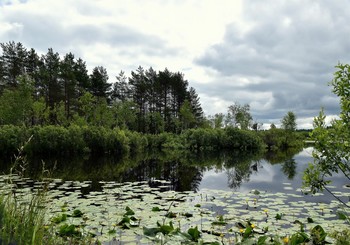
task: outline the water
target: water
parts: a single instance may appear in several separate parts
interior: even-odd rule
[[[216,153],[215,155],[204,154],[200,155],[183,155],[170,154],[141,156],[137,159],[119,159],[115,157],[97,157],[85,158],[79,157],[75,159],[44,159],[45,167],[51,171],[51,177],[61,179],[65,181],[91,181],[91,191],[101,191],[101,181],[113,181],[119,183],[129,182],[146,181],[152,184],[152,180],[165,180],[169,182],[172,190],[179,191],[200,191],[204,189],[210,189],[241,192],[246,193],[255,189],[266,192],[274,193],[279,192],[301,194],[302,179],[303,173],[309,163],[313,161],[312,154],[313,147],[308,147],[299,152],[289,152],[261,155],[246,154],[239,152]],[[42,173],[42,159],[32,159],[30,163],[26,166],[28,178],[38,179]],[[335,175],[332,179],[333,191],[350,192],[345,187],[346,181],[344,177]],[[331,197],[327,195],[317,196],[317,201],[328,201]],[[5,164],[1,164],[1,172],[6,174]]]
[[[239,234],[239,228],[234,226],[237,222],[253,219],[258,226],[284,230],[292,234],[300,230],[300,226],[295,223],[296,218],[304,222],[305,230],[309,230],[318,223],[330,230],[343,229],[349,225],[338,219],[336,214],[339,204],[328,194],[312,196],[304,196],[301,191],[303,173],[309,162],[313,161],[311,154],[313,148],[306,148],[299,152],[288,152],[262,155],[246,154],[238,152],[217,153],[213,155],[179,155],[173,154],[148,156],[137,159],[100,158],[52,159],[45,159],[45,168],[51,170],[51,177],[56,179],[49,184],[50,203],[47,220],[62,213],[62,205],[67,204],[67,212],[72,213],[77,207],[87,218],[89,232],[93,232],[100,241],[110,244],[112,237],[102,231],[102,227],[113,229],[112,221],[120,220],[126,206],[135,209],[137,217],[143,217],[141,226],[128,230],[120,230],[120,241],[131,241],[147,245],[150,241],[144,238],[142,227],[152,228],[156,226],[156,221],[164,220],[164,212],[157,214],[151,211],[154,206],[169,208],[169,203],[173,204],[171,210],[179,215],[185,212],[191,213],[194,217],[181,219],[181,225],[185,231],[194,224],[198,225],[203,233],[213,229],[212,221],[217,221],[217,213],[229,218],[226,226],[215,227],[215,232],[226,232],[225,239],[229,239]],[[41,188],[41,184],[35,181],[42,173],[41,159],[32,159],[25,169],[29,178],[25,179],[14,177],[12,182],[17,186],[19,193],[25,197],[35,188]],[[333,177],[333,190],[339,193],[346,202],[349,198],[349,191],[345,188],[346,180],[339,175]],[[0,185],[6,183],[7,175],[0,177]],[[275,218],[277,214],[283,215],[282,220],[276,222]],[[316,223],[307,223],[306,218],[312,218]],[[4,164],[0,164],[3,173],[7,171]],[[218,237],[212,235],[210,239],[217,241]],[[194,205],[200,203],[200,209]],[[83,222],[77,218],[77,222]]]
[[[251,191],[252,189],[256,189],[273,192],[283,192],[291,189],[297,189],[301,187],[303,173],[309,162],[312,162],[312,155],[311,157],[312,148],[305,148],[304,150],[298,153],[291,158],[277,164],[273,164],[264,158],[256,162],[256,171],[253,170],[252,173],[237,186],[236,191],[247,192]],[[212,169],[208,171],[204,172],[202,180],[199,189],[205,188],[227,190],[234,189],[231,187],[235,185],[233,177],[236,170],[234,166],[231,168],[226,168],[222,170]]]
[[[233,177],[237,171],[235,167],[227,168],[219,170],[217,169],[212,169],[204,172],[199,188],[200,189],[204,189],[233,190],[238,191],[243,193],[247,193],[253,190],[257,189],[261,191],[272,193],[282,192],[283,193],[291,193],[304,195],[301,191],[303,174],[309,163],[313,162],[312,153],[313,148],[309,147],[304,149],[290,158],[285,159],[281,162],[273,164],[264,158],[257,161],[253,161],[250,166],[254,169],[251,173],[243,178],[242,182],[236,183],[238,179]],[[332,191],[341,192],[349,192],[345,185],[348,184],[344,176],[335,174],[332,178],[332,182],[331,187]],[[307,199],[318,202],[329,202],[332,198],[329,193],[325,192],[315,196],[305,197]],[[350,194],[348,198],[342,197],[345,201],[349,201]]]

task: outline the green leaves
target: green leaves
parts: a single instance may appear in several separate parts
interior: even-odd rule
[[[277,220],[281,220],[284,215],[283,213],[277,213],[275,216],[276,221]]]
[[[196,242],[197,242],[200,237],[200,233],[197,226],[193,228],[189,228],[187,232],[191,237],[192,240]]]
[[[124,216],[129,215],[134,215],[135,213],[130,207],[126,206],[125,210],[127,211],[125,212]]]
[[[67,220],[67,214],[63,213],[64,214],[60,214],[51,218],[51,222],[58,224],[59,223],[63,222]]]
[[[294,234],[293,234],[290,239],[290,243],[288,244],[294,245],[303,244],[310,241],[309,237],[306,233],[302,232],[298,232]]]
[[[237,238],[237,244],[279,244],[289,239],[290,244],[298,244],[308,241],[326,242],[325,230],[330,234],[336,230],[342,231],[349,225],[343,221],[346,217],[346,213],[339,213],[340,220],[336,219],[334,209],[339,206],[335,203],[318,205],[304,200],[302,196],[289,193],[270,193],[259,190],[245,193],[215,190],[203,190],[198,193],[189,192],[176,193],[172,191],[158,191],[164,189],[165,181],[159,189],[148,187],[147,183],[142,182],[132,183],[102,182],[102,191],[97,191],[86,194],[81,198],[79,191],[72,192],[68,186],[76,187],[87,186],[86,182],[81,183],[68,181],[54,180],[52,184],[57,184],[57,189],[50,190],[48,194],[52,202],[49,207],[47,220],[49,224],[46,229],[61,235],[58,239],[80,239],[79,231],[82,233],[82,238],[94,236],[93,241],[107,242],[115,238],[123,242],[140,243],[154,242],[172,244],[198,244],[227,244]],[[246,204],[249,199],[251,203],[256,202],[256,208],[245,209]],[[311,224],[311,219],[317,224],[322,224],[322,228]],[[0,177],[0,183],[4,183],[4,176]],[[21,183],[21,178],[17,177],[15,182]],[[274,217],[281,218],[277,223]],[[172,213],[167,218],[166,213]],[[155,213],[152,209],[159,210]]]
[[[334,77],[331,83],[333,87],[333,91],[340,99],[341,110],[340,119],[331,121],[330,126],[326,125],[326,116],[323,109],[320,112],[318,116],[314,120],[314,129],[311,135],[312,139],[315,142],[313,154],[314,160],[304,172],[303,183],[303,187],[309,187],[312,193],[314,193],[325,190],[332,192],[325,186],[330,183],[329,179],[334,173],[341,174],[345,179],[350,180],[350,150],[349,146],[350,132],[350,74],[349,76],[350,66],[347,64],[339,64],[335,67],[339,70],[334,73]],[[345,202],[333,195],[338,201],[342,202],[345,206],[350,207]]]
[[[296,120],[296,116],[293,111],[289,111],[283,118],[281,121],[283,129],[289,131],[295,131],[297,127]]]
[[[339,219],[342,220],[348,220],[350,224],[350,219],[348,215],[344,212],[340,211],[338,211],[337,214]]]
[[[126,206],[125,211],[126,211],[123,216],[121,221],[117,224],[123,229],[129,229],[133,227],[137,227],[139,226],[138,219],[134,217],[135,213],[129,206]]]
[[[153,207],[152,210],[154,212],[159,212],[160,210],[160,208],[158,207]]]
[[[72,217],[82,217],[83,216],[83,212],[78,209],[75,209],[73,212]]]
[[[70,237],[77,237],[81,236],[81,232],[79,230],[79,226],[77,226],[73,224],[69,225],[70,224],[62,224],[64,225],[60,226],[58,234],[61,236]]]
[[[218,215],[216,218],[216,220],[212,222],[212,225],[218,225],[223,226],[227,224],[227,223],[224,219],[223,215]]]
[[[327,234],[322,227],[323,226],[317,225],[311,231],[311,235],[313,242],[313,244],[324,244],[325,240],[327,236]]]

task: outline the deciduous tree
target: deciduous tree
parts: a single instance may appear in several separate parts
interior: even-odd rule
[[[282,126],[281,124],[282,129],[289,131],[295,131],[297,127],[296,119],[296,115],[291,111],[289,111],[283,118],[281,121]]]
[[[250,108],[249,104],[240,105],[238,102],[233,103],[235,104],[229,106],[228,110],[228,114],[227,117],[230,125],[241,128],[242,129],[247,129],[251,126],[253,118],[252,117],[250,113]]]
[[[18,89],[5,89],[3,93],[0,97],[0,124],[26,125],[30,124],[30,118],[33,100],[32,101],[33,85],[33,81],[29,77],[25,76],[18,76]]]
[[[337,70],[334,74],[334,77],[331,83],[333,87],[333,91],[340,99],[340,106],[341,110],[339,120],[332,120],[330,127],[326,125],[325,116],[323,109],[320,111],[319,116],[314,119],[314,129],[311,134],[312,139],[315,141],[313,156],[314,160],[304,172],[303,181],[304,186],[309,187],[312,193],[314,193],[325,190],[333,194],[331,190],[327,186],[331,181],[332,174],[341,174],[346,181],[350,183],[350,65],[339,64],[336,66]],[[333,196],[341,201],[338,196]],[[349,207],[350,205],[343,203]]]

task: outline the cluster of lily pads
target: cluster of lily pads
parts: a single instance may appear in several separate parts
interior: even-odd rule
[[[197,193],[192,191],[178,192],[171,190],[171,183],[167,181],[155,180],[157,187],[150,187],[155,185],[145,181],[139,182],[118,183],[114,182],[99,182],[101,188],[97,191],[91,191],[92,181],[65,181],[54,179],[47,182],[47,228],[61,239],[71,241],[84,241],[84,243],[117,244],[180,244],[184,243],[205,244],[236,244],[243,243],[270,244],[287,244],[293,241],[297,244],[309,241],[334,242],[328,234],[334,231],[347,229],[349,224],[343,219],[339,219],[337,212],[341,209],[338,202],[320,203],[311,202],[304,199],[303,195],[295,193],[271,193],[255,190],[248,193],[204,189]],[[42,188],[44,182],[36,182],[32,180],[12,177],[16,190],[24,196]],[[5,182],[5,177],[0,175],[0,185]]]

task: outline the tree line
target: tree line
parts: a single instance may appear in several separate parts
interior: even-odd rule
[[[178,133],[185,129],[200,127],[204,122],[204,116],[198,96],[194,88],[189,86],[188,82],[180,72],[172,72],[167,69],[160,71],[155,71],[152,67],[147,70],[140,66],[128,78],[122,70],[113,83],[108,83],[109,77],[107,71],[103,66],[94,67],[90,75],[87,69],[86,62],[69,52],[62,57],[50,47],[46,54],[39,56],[33,48],[28,49],[21,43],[12,41],[0,44],[2,52],[0,59],[0,125],[24,125],[28,126],[43,125],[53,125],[68,126],[72,124],[100,126],[111,128],[117,127],[145,133],[156,133],[167,132]]]
[[[241,105],[237,102],[228,107],[227,115],[221,113],[205,118],[196,90],[189,85],[183,74],[179,72],[172,72],[167,69],[160,71],[155,71],[152,67],[146,70],[140,66],[128,77],[122,70],[116,77],[113,83],[108,82],[109,78],[107,71],[103,66],[94,67],[89,75],[86,62],[70,53],[62,57],[50,47],[47,53],[39,56],[33,48],[28,50],[20,43],[11,42],[0,44],[2,52],[0,56],[0,126],[9,125],[20,127],[16,129],[5,127],[3,134],[13,138],[22,127],[32,128],[33,133],[40,141],[49,143],[51,139],[57,137],[51,135],[50,130],[62,136],[69,132],[73,134],[79,132],[77,139],[83,139],[87,141],[90,135],[110,135],[106,138],[115,138],[115,131],[119,135],[126,134],[129,142],[140,137],[128,132],[159,135],[158,139],[153,137],[149,142],[161,142],[166,139],[160,148],[181,148],[185,146],[193,150],[232,148],[241,149],[255,148],[263,141],[267,149],[283,149],[300,146],[301,138],[295,133],[296,127],[296,115],[292,112],[288,112],[281,122],[282,128],[278,129],[272,124],[270,130],[261,131],[261,124],[253,120],[248,104]],[[81,146],[80,150],[88,149],[88,153],[98,147],[109,153],[109,143],[100,137],[101,147]],[[17,149],[9,141],[3,149]],[[182,138],[170,136],[165,133],[184,134]],[[42,130],[37,127],[46,126]],[[18,143],[27,140],[23,138]],[[238,130],[231,131],[230,127]],[[252,131],[257,131],[254,136]],[[63,136],[70,140],[69,136]],[[103,131],[108,129],[113,131]]]

